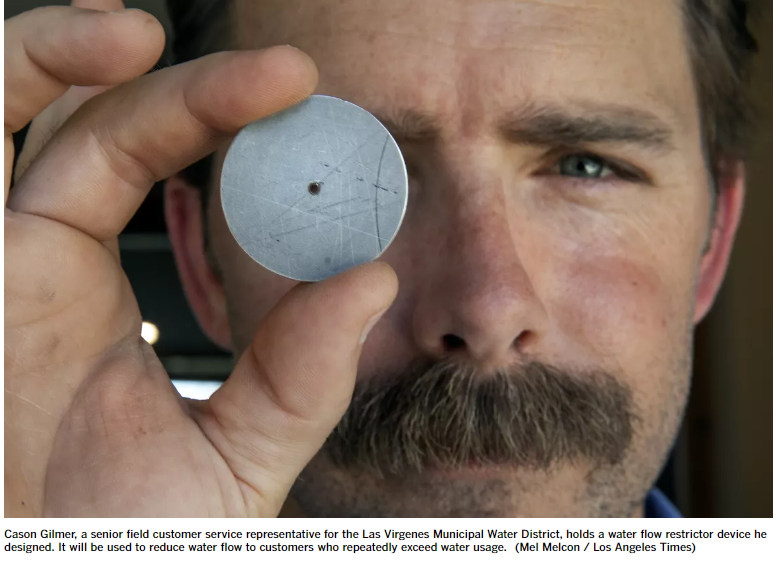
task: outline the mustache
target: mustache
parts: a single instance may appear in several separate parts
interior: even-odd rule
[[[485,377],[468,365],[449,361],[429,362],[416,361],[394,376],[358,381],[349,407],[324,444],[323,450],[337,467],[371,473],[383,477],[433,469],[455,469],[475,466],[506,465],[546,471],[554,463],[586,459],[598,465],[620,463],[631,445],[636,421],[631,391],[612,374],[602,371],[572,372],[539,362],[520,364]]]

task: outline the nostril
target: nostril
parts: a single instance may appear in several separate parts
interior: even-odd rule
[[[460,337],[456,335],[452,334],[447,334],[442,337],[442,341],[444,346],[445,351],[450,351],[462,349],[466,348],[466,342]]]
[[[533,336],[532,332],[526,330],[522,332],[515,338],[514,343],[516,347],[522,348],[526,347],[529,343]]]

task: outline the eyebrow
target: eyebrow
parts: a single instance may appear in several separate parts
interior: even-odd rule
[[[641,109],[610,104],[585,104],[565,106],[551,105],[525,107],[504,117],[499,124],[499,128],[505,137],[514,142],[532,145],[555,146],[574,146],[592,143],[629,143],[664,152],[668,152],[674,149],[672,129],[662,120],[654,114]]]
[[[434,140],[440,136],[441,129],[438,119],[432,114],[412,109],[391,109],[386,112],[378,111],[372,113],[385,127],[397,142],[418,143]]]
[[[530,105],[509,113],[499,120],[498,130],[509,141],[522,144],[542,146],[564,147],[598,143],[627,143],[636,144],[662,152],[671,152],[674,148],[672,129],[661,119],[649,111],[620,105],[583,103],[566,105]],[[385,126],[397,142],[420,143],[434,140],[441,135],[440,120],[433,114],[411,109],[392,109],[384,112],[380,111],[372,113]]]

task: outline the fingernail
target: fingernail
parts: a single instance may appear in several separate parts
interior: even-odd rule
[[[361,346],[366,340],[370,332],[381,318],[385,311],[381,311],[383,312],[378,313],[370,318],[365,327],[360,339]]]

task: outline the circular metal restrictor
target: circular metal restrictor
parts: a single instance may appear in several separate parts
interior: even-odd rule
[[[238,133],[228,150],[221,174],[221,201],[230,231],[251,258],[273,272],[298,281],[318,281],[377,258],[390,244],[399,230],[407,205],[408,183],[405,165],[399,148],[385,127],[372,115],[356,105],[334,97],[315,95],[286,110],[249,124]]]

